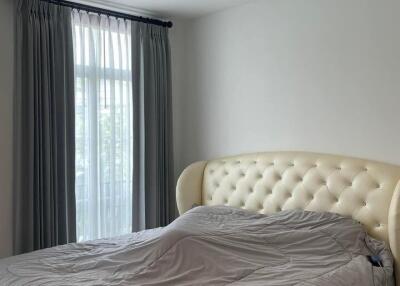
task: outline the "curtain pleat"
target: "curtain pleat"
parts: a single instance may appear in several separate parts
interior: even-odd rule
[[[36,0],[19,0],[17,10],[17,66],[15,108],[14,160],[15,228],[14,250],[16,254],[49,247],[75,241],[76,237],[75,224],[75,198],[74,187],[75,183],[74,160],[74,79],[73,54],[70,9]]]
[[[175,194],[173,176],[172,105],[170,48],[168,37],[168,28],[141,23],[132,22],[132,59],[133,93],[133,193],[132,222],[134,231],[168,225],[175,217]]]

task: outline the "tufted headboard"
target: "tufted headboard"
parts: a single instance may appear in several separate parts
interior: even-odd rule
[[[185,169],[178,181],[177,188],[177,202],[179,213],[184,213],[195,205],[224,205],[242,208],[261,213],[268,214],[291,209],[301,209],[313,211],[327,211],[349,216],[362,223],[369,234],[373,237],[385,241],[389,244],[395,259],[397,285],[400,285],[400,166],[341,156],[301,152],[269,152],[244,155],[194,163]]]

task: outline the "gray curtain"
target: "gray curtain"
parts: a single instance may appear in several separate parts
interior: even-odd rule
[[[14,182],[15,198],[15,227],[14,250],[16,254],[72,242],[76,240],[75,217],[75,203],[74,186],[75,182],[74,143],[75,136],[74,125],[74,82],[71,13],[70,9],[36,0],[20,0],[17,4],[17,63],[15,109],[15,131],[14,138],[15,154]]]
[[[132,53],[133,93],[133,127],[134,131],[133,144],[133,167],[133,231],[168,225],[175,217],[175,193],[173,176],[172,114],[170,49],[168,35],[168,28],[161,27],[142,23],[132,22]]]

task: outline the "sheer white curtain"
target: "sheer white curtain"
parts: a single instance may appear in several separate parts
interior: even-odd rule
[[[81,241],[114,236],[131,232],[132,220],[132,101],[131,42],[130,21],[91,14],[81,11],[74,11],[72,19],[74,46],[75,76],[76,140],[76,197],[77,219],[77,240]]]

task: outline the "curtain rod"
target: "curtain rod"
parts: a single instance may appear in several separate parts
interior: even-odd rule
[[[144,23],[151,24],[159,26],[171,28],[174,24],[170,21],[164,21],[156,19],[139,16],[127,14],[96,7],[78,3],[68,1],[60,0],[40,0],[45,1],[54,4],[62,6],[68,7],[79,10],[85,10],[85,11],[99,14],[103,14],[108,16],[112,16],[117,18],[121,18]]]

